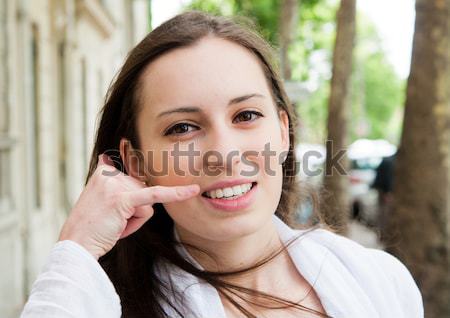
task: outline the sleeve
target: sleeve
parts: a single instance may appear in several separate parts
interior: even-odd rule
[[[404,317],[413,318],[424,318],[424,313],[423,302],[421,293],[411,274],[404,264],[394,256],[384,251],[372,249],[373,252],[376,253],[386,274],[392,281],[397,292],[399,301],[404,311]]]
[[[56,243],[51,252],[44,269],[32,286],[31,293],[21,315],[22,318],[32,318],[37,317],[41,318],[92,317],[121,317],[121,311],[120,300],[112,283],[97,261],[88,251],[78,244],[72,241],[67,240]]]

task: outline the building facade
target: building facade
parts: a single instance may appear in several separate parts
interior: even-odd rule
[[[57,239],[61,226],[74,203],[83,189],[99,111],[109,84],[119,69],[129,49],[145,36],[149,29],[149,0],[0,0],[0,251],[2,256],[0,264],[0,317],[18,317],[32,284],[42,267],[50,250]]]

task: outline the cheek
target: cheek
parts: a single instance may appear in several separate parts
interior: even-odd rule
[[[194,183],[198,183],[198,179],[192,175],[190,171],[190,166],[192,166],[187,158],[180,158],[176,159],[170,155],[163,164],[161,161],[155,162],[153,166],[155,170],[166,165],[168,173],[161,175],[153,175],[149,177],[150,183],[152,185],[172,186],[179,185],[186,185]],[[198,210],[197,200],[199,199],[195,197],[187,200],[177,202],[163,203],[163,205],[170,217],[177,224],[179,224],[183,227],[189,229],[195,229],[198,223],[201,222],[199,214],[194,212]]]
[[[167,213],[176,225],[193,234],[207,239],[213,239],[216,235],[210,232],[211,224],[217,223],[217,220],[205,210],[203,206],[199,205],[196,198],[192,198],[181,202],[164,203],[163,205]]]
[[[192,198],[181,202],[176,202],[164,203],[163,205],[169,215],[175,223],[181,225],[187,229],[196,229],[203,221],[201,217],[202,213],[197,212],[199,207],[197,203],[195,202],[196,198]],[[202,227],[203,225],[199,226]]]
[[[254,138],[265,142],[259,142],[257,146],[259,150],[260,157],[256,158],[259,169],[258,178],[260,181],[260,190],[262,195],[260,199],[263,206],[274,212],[278,204],[281,193],[283,178],[283,170],[282,165],[285,154],[284,151],[279,124],[275,123],[266,129],[265,137]]]
[[[200,158],[196,149],[182,145],[180,146],[176,146],[169,149],[160,149],[148,153],[145,160],[145,164],[147,171],[147,177],[151,185],[161,185],[165,186],[184,185],[195,183],[195,177],[199,175],[199,166]]]
[[[274,178],[278,178],[282,172],[282,164],[284,156],[281,135],[276,133],[278,132],[277,127],[270,127],[266,132],[260,136],[252,136],[248,147],[249,153],[256,151],[259,155],[250,157],[254,159],[249,159],[249,161],[255,162],[259,169],[259,174],[264,177]],[[268,131],[272,131],[272,133],[266,133]]]

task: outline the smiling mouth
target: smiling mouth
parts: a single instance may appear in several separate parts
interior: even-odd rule
[[[253,182],[251,183],[247,183],[230,187],[221,188],[209,191],[202,192],[202,196],[211,199],[219,199],[232,200],[244,195],[254,187],[257,183],[258,182]]]

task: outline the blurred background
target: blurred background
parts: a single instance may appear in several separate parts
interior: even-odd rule
[[[163,0],[0,0],[0,253],[0,317],[18,317],[30,289],[58,235],[61,225],[83,188],[98,117],[107,89],[130,49],[151,30],[169,18],[187,9],[195,9],[230,16],[245,16],[253,21],[262,35],[273,45],[288,94],[299,115],[297,160],[300,164],[299,176],[303,185],[314,190],[319,196],[320,216],[337,231],[369,247],[383,249],[397,256],[410,270],[423,294],[427,318],[450,318],[450,158],[450,0]],[[297,221],[306,224],[314,223],[314,200],[307,197],[298,209]]]

